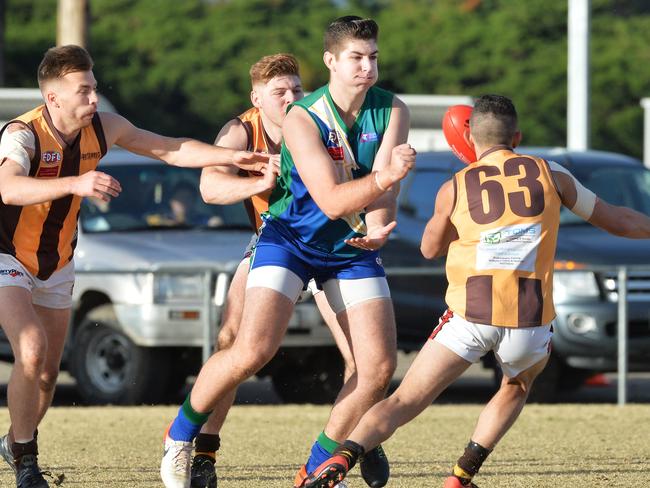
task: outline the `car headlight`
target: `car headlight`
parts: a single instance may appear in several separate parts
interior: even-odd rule
[[[154,275],[154,282],[153,291],[154,303],[187,302],[201,302],[203,294],[203,279],[202,275],[196,274],[168,274],[162,273]]]
[[[565,300],[569,296],[581,298],[598,297],[600,293],[596,278],[594,273],[589,271],[556,271],[554,274],[554,300],[559,302]]]

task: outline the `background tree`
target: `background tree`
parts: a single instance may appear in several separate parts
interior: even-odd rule
[[[100,88],[122,113],[141,126],[172,135],[188,135],[211,141],[220,125],[249,105],[248,67],[261,56],[275,52],[291,52],[299,58],[305,88],[311,91],[328,80],[322,61],[322,31],[334,18],[351,13],[374,16],[380,24],[380,86],[403,93],[479,95],[490,91],[512,96],[520,112],[526,145],[562,145],[566,143],[567,0],[529,0],[520,3],[507,0],[287,0],[154,0],[93,0],[90,42]],[[591,121],[592,147],[642,155],[642,111],[638,100],[650,94],[650,3],[643,0],[592,0],[592,73]],[[6,48],[6,86],[35,86],[35,71],[44,51],[54,43],[56,0],[7,0]]]

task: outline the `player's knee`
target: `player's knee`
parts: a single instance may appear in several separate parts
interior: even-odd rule
[[[344,381],[348,381],[356,372],[356,365],[353,360],[347,360],[349,361],[344,361]]]
[[[218,350],[225,350],[231,348],[235,340],[236,335],[233,330],[229,327],[224,326],[220,331],[217,338],[217,342]]]
[[[55,371],[50,371],[46,370],[41,374],[39,382],[39,387],[41,391],[46,392],[51,392],[55,389],[58,376],[58,369]]]
[[[35,340],[25,344],[21,344],[20,350],[15,353],[15,362],[24,370],[25,374],[31,375],[40,375],[43,370],[45,363],[47,351],[47,343],[44,338],[41,340]]]
[[[264,347],[256,348],[239,348],[234,345],[231,351],[234,355],[235,353],[237,368],[242,380],[252,376],[268,363],[273,358],[273,353],[269,349]]]
[[[396,359],[392,358],[387,358],[378,364],[374,372],[373,377],[373,381],[377,389],[385,389],[388,385],[392,378],[396,368]]]
[[[257,355],[250,354],[249,356],[243,357],[237,367],[239,374],[239,380],[243,381],[251,377],[257,373],[267,362],[261,357]]]
[[[532,385],[532,381],[528,377],[524,376],[518,376],[511,378],[505,378],[501,385],[501,389],[506,392],[511,396],[516,397],[527,397],[530,391]]]
[[[367,370],[363,367],[363,371],[357,371],[359,386],[366,389],[376,391],[385,391],[391,380],[397,364],[389,358],[373,365],[373,368]]]

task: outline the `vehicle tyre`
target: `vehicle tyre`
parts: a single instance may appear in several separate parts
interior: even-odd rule
[[[139,347],[109,322],[95,320],[88,317],[82,321],[77,331],[71,351],[71,368],[77,383],[77,387],[84,401],[89,404],[115,404],[128,405],[159,402],[163,396],[170,370],[170,362],[164,349],[148,348]]]
[[[334,402],[343,384],[344,362],[337,348],[333,347],[314,348],[309,354],[295,358],[286,357],[281,366],[272,373],[272,382],[277,393],[285,403],[299,403],[330,404]]]

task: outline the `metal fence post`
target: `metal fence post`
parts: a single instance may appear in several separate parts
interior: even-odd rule
[[[627,372],[628,368],[627,345],[628,338],[627,281],[628,269],[624,266],[618,267],[618,322],[617,326],[618,348],[618,406],[625,406],[627,399]]]
[[[203,336],[202,359],[204,364],[209,359],[212,353],[212,331],[211,310],[212,288],[211,290],[212,270],[205,270],[203,274],[203,283],[204,287],[202,308],[203,308],[202,314],[203,318]]]
[[[217,313],[215,319],[215,323],[220,323],[226,301],[231,278],[231,274],[227,272],[221,271],[217,275],[214,298],[215,304],[217,308]],[[210,346],[211,348],[214,341],[210,342]]]

